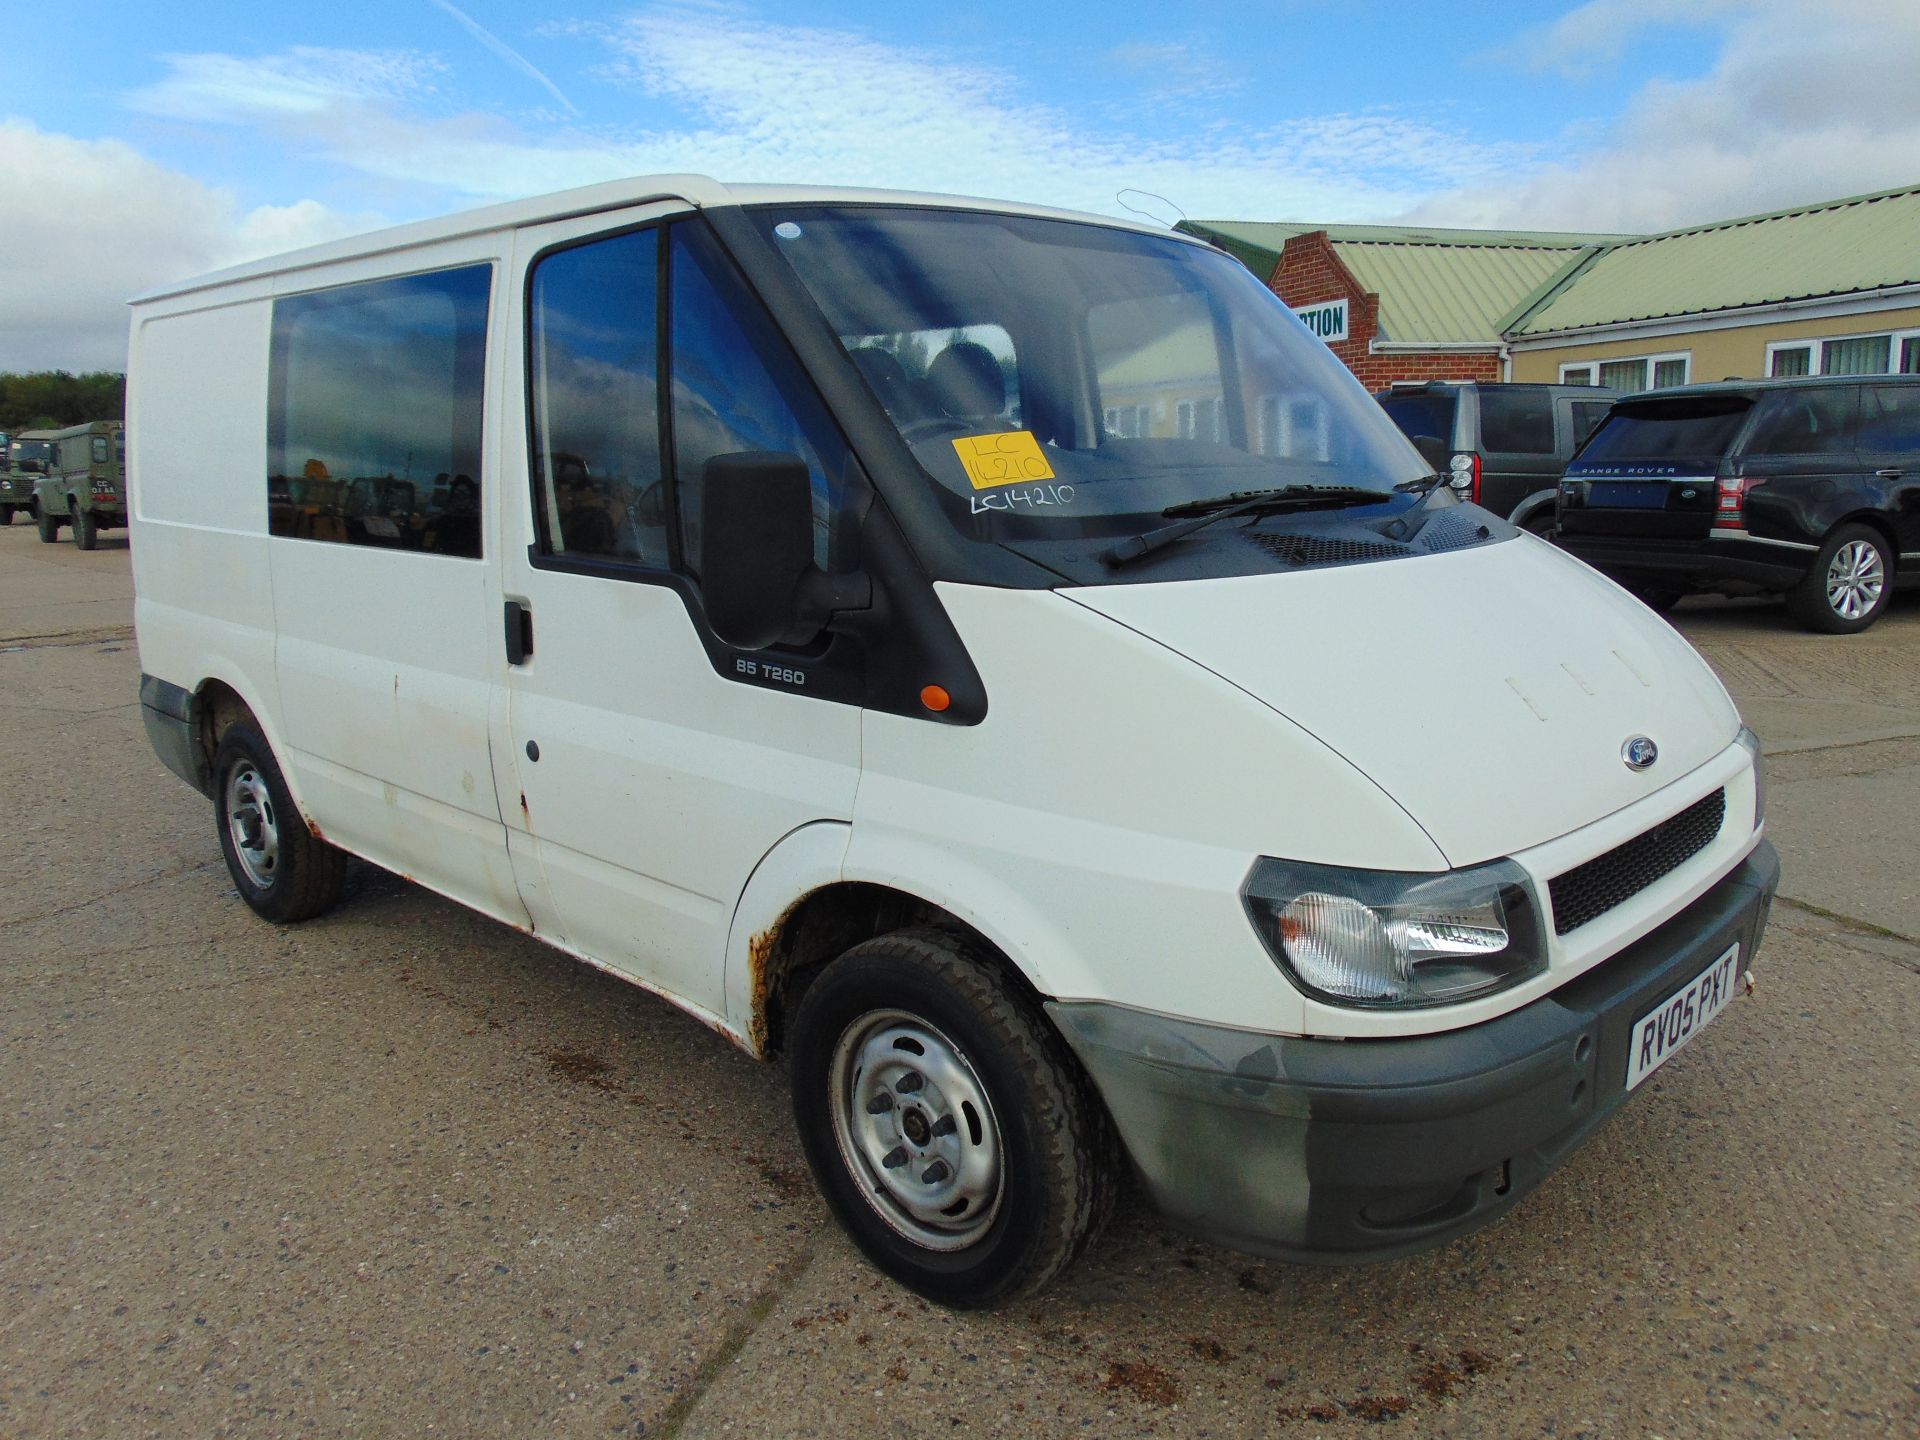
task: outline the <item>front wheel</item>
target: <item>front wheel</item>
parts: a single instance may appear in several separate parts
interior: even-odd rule
[[[82,507],[78,500],[70,500],[70,519],[72,538],[77,548],[83,551],[92,551],[98,547],[98,525],[93,512]]]
[[[960,1309],[1004,1304],[1043,1286],[1082,1253],[1109,1207],[1116,1171],[1111,1130],[1100,1102],[1053,1028],[959,936],[915,928],[864,941],[829,966],[807,990],[793,1020],[791,1062],[793,1102],[802,1145],[827,1203],[856,1244],[878,1268],[931,1301]]]
[[[57,541],[60,519],[51,514],[43,504],[36,511],[36,523],[39,540],[45,544],[53,544]]]
[[[1788,595],[1788,611],[1803,627],[1826,633],[1857,633],[1875,622],[1885,610],[1892,591],[1892,557],[1890,547],[1879,533],[1864,525],[1843,525],[1830,534],[1817,553],[1807,575]]]
[[[338,902],[344,883],[345,855],[313,834],[299,813],[264,736],[250,720],[232,725],[218,743],[214,759],[214,801],[219,838],[229,872],[241,897],[261,916],[276,923],[291,923],[318,916]]]
[[[11,503],[0,503],[0,526],[11,526],[16,507]]]

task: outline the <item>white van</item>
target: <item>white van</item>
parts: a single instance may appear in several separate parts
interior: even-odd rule
[[[1699,656],[1626,592],[1444,487],[1352,375],[1237,261],[1187,237],[1102,218],[939,197],[737,186],[681,175],[604,185],[338,242],[146,294],[134,303],[129,404],[142,713],[160,757],[208,796],[238,892],[270,921],[301,921],[336,903],[346,854],[361,856],[673,1000],[756,1056],[786,1055],[800,1134],[827,1203],[875,1264],[926,1296],[956,1306],[998,1303],[1046,1282],[1086,1245],[1128,1164],[1175,1222],[1235,1247],[1301,1260],[1377,1259],[1441,1243],[1506,1211],[1736,994],[1758,947],[1779,867],[1763,834],[1758,746]]]

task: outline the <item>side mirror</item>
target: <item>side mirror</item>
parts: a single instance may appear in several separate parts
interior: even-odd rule
[[[873,594],[867,575],[830,576],[813,564],[814,528],[812,489],[807,464],[796,455],[782,452],[739,452],[712,457],[704,466],[701,502],[701,580],[706,613],[715,631],[728,645],[755,650],[778,644],[801,645],[816,637],[838,611],[869,608]]]
[[[1446,477],[1450,458],[1450,451],[1444,441],[1433,435],[1424,434],[1411,437],[1414,446],[1433,473]]]

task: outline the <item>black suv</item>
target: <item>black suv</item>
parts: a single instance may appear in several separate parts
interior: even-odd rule
[[[1807,628],[1837,633],[1861,631],[1883,614],[1896,580],[1920,577],[1920,376],[1857,376],[1688,386],[1634,395],[1619,402],[1568,468],[1559,490],[1559,544],[1664,609],[1689,592],[1785,593],[1790,613]]]
[[[1479,383],[1471,381],[1397,382],[1375,397],[1408,438],[1435,437],[1446,454],[1441,469],[1459,494],[1536,533],[1545,533],[1552,525],[1557,481],[1571,456],[1605,415],[1620,392],[1600,387],[1521,383]]]

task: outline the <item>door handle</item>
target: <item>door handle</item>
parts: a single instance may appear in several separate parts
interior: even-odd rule
[[[508,599],[504,604],[504,630],[506,654],[509,665],[521,666],[533,653],[534,643],[531,607],[524,601]]]
[[[1888,468],[1875,471],[1877,477],[1885,479],[1898,479],[1902,477],[1904,472],[1898,468]]]

